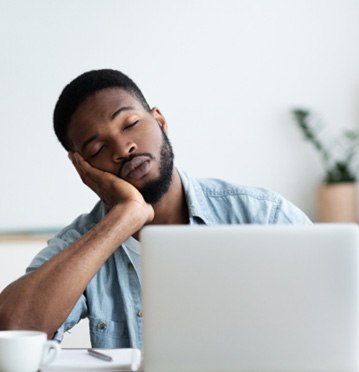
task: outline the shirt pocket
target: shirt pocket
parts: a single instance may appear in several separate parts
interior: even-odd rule
[[[125,348],[130,347],[130,345],[127,324],[125,320],[121,321],[115,321],[101,318],[89,317],[89,323],[91,343],[92,347],[101,348]]]

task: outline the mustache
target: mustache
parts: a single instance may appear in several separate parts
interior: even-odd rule
[[[156,159],[155,158],[152,154],[148,153],[140,153],[136,154],[130,154],[129,156],[123,157],[120,158],[121,162],[121,165],[117,173],[117,176],[120,177],[121,172],[126,163],[131,161],[135,158],[141,156],[145,156],[151,159],[152,160]]]

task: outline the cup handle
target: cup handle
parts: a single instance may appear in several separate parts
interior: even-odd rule
[[[44,344],[43,351],[43,356],[41,364],[41,367],[46,366],[53,362],[56,357],[60,351],[60,344],[56,341],[51,340],[47,340]]]

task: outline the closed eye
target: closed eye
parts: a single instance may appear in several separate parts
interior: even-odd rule
[[[125,130],[129,129],[133,127],[140,122],[138,121],[140,120],[136,120],[136,121],[124,127],[124,131]]]
[[[95,153],[90,156],[90,158],[93,158],[97,156],[102,150],[104,146],[101,146]]]

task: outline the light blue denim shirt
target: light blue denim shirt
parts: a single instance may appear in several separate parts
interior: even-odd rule
[[[58,330],[54,338],[60,342],[65,332],[73,327],[81,318],[88,317],[89,322],[91,342],[93,347],[102,348],[109,348],[142,347],[141,285],[139,276],[125,242],[112,255],[100,269],[88,285],[64,323]],[[311,223],[304,213],[279,195],[270,191],[258,188],[239,187],[217,179],[195,179],[183,172],[179,172],[185,193],[189,212],[190,224],[307,224]],[[48,241],[48,246],[35,257],[26,271],[31,272],[82,236],[102,219],[105,213],[103,203],[99,202],[90,213],[79,216],[73,223],[58,233],[55,237]]]

